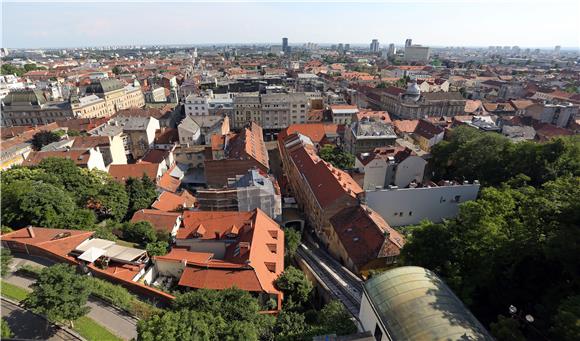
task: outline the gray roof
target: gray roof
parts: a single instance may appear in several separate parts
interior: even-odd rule
[[[367,281],[364,286],[365,293],[377,313],[380,320],[393,340],[426,340],[433,341],[468,340],[494,340],[491,336],[444,282],[434,273],[424,268],[407,266],[396,268],[385,272]]]
[[[447,100],[466,101],[461,94],[462,93],[456,92],[429,92],[425,93],[422,93],[422,97],[427,101],[436,101]]]
[[[389,138],[396,139],[397,136],[391,124],[381,121],[376,121],[373,119],[364,118],[359,122],[353,122],[352,130],[357,139],[380,139]]]
[[[123,89],[124,85],[119,80],[113,79],[100,79],[95,81],[88,85],[85,91],[88,94],[101,94],[112,91]]]
[[[38,90],[16,90],[10,91],[6,97],[2,100],[4,104],[8,106],[25,105],[42,105],[48,102],[47,101],[42,91]]]
[[[512,126],[504,125],[502,128],[502,134],[514,141],[532,140],[536,137],[536,132],[534,128],[530,126]]]

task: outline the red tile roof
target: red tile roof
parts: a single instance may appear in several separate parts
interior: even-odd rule
[[[319,144],[323,143],[326,139],[328,133],[335,135],[337,134],[337,124],[308,123],[307,123],[305,124],[293,124],[287,127],[285,131],[279,135],[279,139],[283,139],[287,136],[295,133],[299,133],[308,137],[312,140],[313,143]]]
[[[196,288],[201,288],[219,290],[236,287],[242,290],[256,292],[264,291],[257,276],[256,272],[250,269],[246,270],[240,270],[234,271],[230,269],[210,269],[187,266],[181,275],[178,285]]]
[[[156,230],[171,233],[179,217],[181,216],[180,213],[166,212],[153,209],[143,209],[134,213],[134,214],[130,222],[134,223],[140,221],[146,221],[150,223]]]
[[[392,123],[390,116],[387,111],[378,111],[366,110],[362,110],[356,114],[357,118],[358,122],[359,121],[364,117],[372,118],[380,120],[386,123]]]
[[[23,163],[23,166],[32,166],[37,165],[43,160],[50,157],[69,159],[73,161],[77,166],[86,167],[89,161],[90,153],[88,149],[72,149],[70,150],[46,151],[35,151],[31,152]]]
[[[174,165],[158,179],[157,184],[158,187],[166,191],[173,192],[173,193],[177,191],[181,184],[181,180],[172,176],[171,173],[175,168],[176,166]]]
[[[398,256],[402,247],[404,246],[405,240],[399,232],[390,227],[386,221],[376,212],[366,206],[358,205],[355,207],[345,208],[330,219],[332,225],[349,257],[355,265],[359,269],[373,260],[378,258]]]
[[[321,159],[316,153],[313,147],[308,145],[302,145],[288,151],[289,156],[292,158],[300,173],[304,175],[318,202],[323,209],[332,204],[338,199],[346,195],[355,198],[363,191],[359,185],[355,182],[349,174],[339,169],[334,167],[329,163]],[[292,134],[285,139],[286,144],[287,143],[298,138],[298,134]]]
[[[263,291],[275,294],[281,293],[274,285],[275,279],[282,273],[284,266],[284,234],[279,225],[258,208],[250,212],[216,212],[188,211],[184,212],[184,227],[178,231],[177,239],[188,239],[195,238],[197,233],[198,239],[207,240],[227,238],[234,241],[227,245],[224,260],[213,259],[203,265],[203,269],[188,270],[184,272],[180,280],[180,285],[218,289],[228,288],[234,285],[244,290],[257,291]]]
[[[33,227],[28,227],[5,234],[3,234],[0,238],[3,242],[16,242],[22,244],[35,246],[57,255],[71,259],[73,258],[67,255],[85,240],[91,237],[95,233],[92,231],[57,229]]]
[[[152,208],[162,211],[170,212],[171,211],[178,211],[182,210],[187,207],[188,208],[194,207],[197,203],[197,199],[186,190],[179,194],[175,194],[168,191],[163,191],[159,196],[157,200],[152,204]]]
[[[109,170],[109,174],[116,180],[120,182],[125,182],[129,177],[136,178],[141,178],[144,174],[153,180],[157,179],[157,174],[160,166],[159,164],[141,163],[136,164],[110,165]]]
[[[400,133],[410,133],[414,132],[419,122],[419,120],[395,120],[394,119],[393,124],[394,125],[396,130]]]

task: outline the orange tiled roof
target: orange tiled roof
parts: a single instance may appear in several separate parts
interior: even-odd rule
[[[191,208],[197,203],[197,199],[186,190],[185,190],[180,194],[175,194],[168,191],[163,191],[159,196],[157,200],[152,204],[152,208],[162,211],[170,212],[171,211],[178,211],[186,207]]]
[[[419,122],[419,120],[394,120],[393,123],[395,127],[399,132],[410,133],[414,132]]]
[[[56,255],[72,259],[72,258],[67,255],[85,240],[91,237],[95,233],[92,231],[58,229],[34,227],[28,227],[5,234],[3,234],[0,238],[3,242],[15,242],[27,245],[32,245],[46,250]]]
[[[157,184],[158,187],[166,191],[172,192],[176,192],[181,184],[181,180],[172,176],[171,177],[171,173],[175,168],[176,166],[174,165],[158,179]]]
[[[158,170],[160,165],[158,164],[144,163],[138,163],[135,164],[110,165],[109,170],[109,174],[116,180],[120,182],[125,182],[129,177],[136,178],[141,178],[145,174],[154,181],[157,177]]]
[[[244,290],[257,291],[264,291],[269,293],[280,294],[279,290],[274,286],[275,279],[282,273],[284,266],[284,234],[279,225],[258,208],[250,212],[216,212],[188,211],[184,212],[184,227],[178,231],[177,239],[189,239],[194,237],[196,231],[203,234],[199,239],[212,239],[233,238],[234,242],[228,245],[223,260],[212,260],[204,265],[203,271],[195,270],[188,270],[184,272],[180,280],[180,285],[218,289],[228,288],[234,285]],[[239,233],[228,238],[227,234],[234,232],[237,227]],[[230,270],[237,267],[236,271]]]
[[[23,166],[32,166],[37,165],[43,160],[50,157],[69,159],[73,161],[77,166],[81,166],[83,167],[87,166],[89,160],[90,154],[88,149],[72,149],[70,150],[46,151],[35,151],[31,152],[23,163]]]
[[[330,219],[332,225],[346,251],[353,262],[359,269],[373,260],[377,258],[398,256],[405,242],[403,236],[397,231],[390,227],[386,221],[376,212],[366,206],[358,205],[355,207],[345,208]]]
[[[338,199],[346,195],[355,198],[364,191],[360,187],[349,174],[333,166],[319,157],[312,146],[303,145],[288,151],[289,155],[294,161],[300,172],[304,175],[318,202],[323,209],[333,203]],[[285,139],[286,143],[298,138],[298,134],[292,134]]]
[[[181,216],[179,213],[167,212],[157,210],[153,209],[143,209],[135,212],[131,220],[132,224],[139,221],[146,221],[150,223],[156,230],[171,233],[176,223],[177,219]]]

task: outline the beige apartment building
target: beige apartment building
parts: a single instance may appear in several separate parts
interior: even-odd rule
[[[145,106],[145,98],[140,88],[129,85],[125,86],[119,81],[115,79],[99,79],[88,85],[84,93],[88,96],[93,95],[104,100],[108,117],[120,110],[135,107],[139,108]]]

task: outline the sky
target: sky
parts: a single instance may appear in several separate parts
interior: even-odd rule
[[[345,2],[320,1],[316,3],[299,0],[295,2],[283,1],[274,2],[257,0],[242,2],[234,0],[217,2],[172,2],[118,1],[106,0],[98,2],[33,2],[10,0],[2,0],[2,47],[15,48],[37,48],[130,45],[236,43],[281,43],[281,37],[288,37],[291,45],[304,42],[367,44],[373,39],[378,39],[383,46],[393,43],[401,46],[406,38],[413,38],[413,43],[431,46],[462,46],[517,45],[521,47],[551,47],[558,45],[571,48],[580,48],[580,1],[574,0],[409,0]]]

